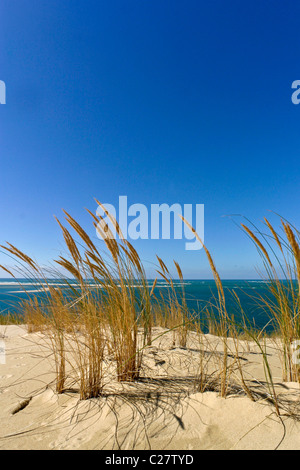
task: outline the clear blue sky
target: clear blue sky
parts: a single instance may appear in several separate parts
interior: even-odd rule
[[[280,213],[299,226],[300,166],[300,107],[291,103],[291,83],[300,78],[300,41],[299,28],[300,6],[299,1],[181,0],[0,0],[0,77],[7,85],[7,105],[0,105],[0,242],[8,240],[42,262],[57,256],[64,245],[53,215],[61,216],[61,209],[65,208],[95,236],[84,206],[96,211],[94,197],[117,205],[119,195],[128,195],[128,203],[205,203],[205,239],[223,278],[256,278],[254,267],[258,260],[255,250],[246,237],[224,214],[242,213],[257,223],[272,210]],[[139,241],[136,245],[149,271],[156,252],[168,262],[174,258],[180,262],[186,278],[209,278],[210,274],[203,251],[185,252],[183,241]],[[9,260],[0,253],[0,263],[9,265]]]

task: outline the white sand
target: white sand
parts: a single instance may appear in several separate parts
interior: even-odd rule
[[[172,338],[169,333],[158,340],[145,352],[143,373],[150,381],[120,387],[110,377],[105,388],[106,396],[81,402],[75,389],[58,396],[53,390],[53,358],[42,334],[28,334],[24,326],[0,326],[0,333],[6,349],[6,364],[0,364],[0,449],[104,449],[111,450],[124,449],[181,450],[204,449],[300,449],[300,421],[284,415],[278,419],[274,407],[263,398],[253,402],[237,388],[236,394],[223,399],[215,391],[197,392],[195,386],[195,378],[199,361],[199,346],[193,336],[189,341],[189,349],[171,348]],[[300,412],[300,393],[298,383],[282,384],[280,362],[271,343],[268,351],[279,398],[285,402],[286,409]],[[257,379],[253,386],[258,392],[267,393],[261,357],[253,343],[249,348],[242,344],[246,380]],[[204,340],[218,344],[218,339],[207,335]],[[21,404],[23,409],[13,414]],[[117,389],[124,394],[114,393]]]

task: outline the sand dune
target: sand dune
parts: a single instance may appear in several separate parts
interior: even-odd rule
[[[276,414],[274,406],[269,402],[261,356],[253,343],[240,342],[242,358],[245,365],[245,376],[255,391],[256,401],[251,401],[239,386],[238,378],[234,381],[235,386],[226,399],[220,397],[218,391],[211,386],[204,394],[197,391],[197,378],[200,349],[196,339],[191,332],[187,349],[173,348],[171,333],[160,336],[145,352],[142,379],[137,383],[120,385],[112,379],[111,363],[107,362],[107,381],[103,395],[96,399],[80,401],[75,387],[60,395],[54,392],[53,358],[45,337],[41,334],[28,334],[25,326],[0,326],[0,337],[5,345],[5,364],[0,364],[0,449],[124,449],[181,450],[204,449],[300,449],[300,424],[297,412],[300,407],[299,383],[282,383],[280,363],[276,349],[270,341],[268,352],[278,395],[283,407],[280,418]],[[219,339],[205,334],[205,341],[216,345],[215,354],[221,354]],[[162,331],[157,329],[153,335],[159,336]],[[294,417],[285,415],[294,413]]]

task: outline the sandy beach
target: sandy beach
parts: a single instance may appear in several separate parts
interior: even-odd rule
[[[202,465],[201,457],[189,463],[179,457],[199,455],[198,450],[300,450],[300,139],[300,64],[299,30],[300,2],[174,0],[170,1],[0,0],[0,162],[0,450],[98,450],[98,465],[131,464],[130,455],[179,455],[174,461],[139,461],[144,470],[144,464]],[[105,460],[106,455],[119,453],[130,460]]]
[[[143,372],[138,382],[121,384],[114,379],[113,359],[105,357],[106,379],[102,397],[80,401],[76,387],[65,390],[63,394],[56,394],[54,385],[54,360],[46,337],[40,333],[28,333],[25,326],[1,326],[0,334],[5,347],[5,364],[0,364],[0,449],[51,449],[55,450],[68,449],[144,450],[249,449],[300,449],[300,425],[298,413],[300,395],[298,383],[282,383],[280,362],[276,349],[270,340],[268,347],[268,353],[279,402],[282,404],[281,417],[276,414],[274,405],[269,400],[261,355],[254,343],[239,342],[240,359],[244,363],[245,379],[250,382],[255,395],[255,402],[247,396],[239,385],[239,378],[232,372],[233,389],[224,400],[215,389],[212,382],[204,393],[197,391],[200,349],[212,343],[215,356],[221,355],[220,338],[204,335],[200,346],[198,337],[190,332],[187,348],[174,347],[172,333],[156,328],[153,333],[154,342],[143,353]],[[212,348],[208,348],[207,355],[211,354]]]

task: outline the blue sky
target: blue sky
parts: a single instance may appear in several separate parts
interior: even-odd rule
[[[8,240],[43,263],[58,256],[63,248],[62,236],[52,215],[61,216],[64,207],[95,237],[92,223],[83,208],[98,209],[93,198],[117,205],[119,195],[128,195],[128,204],[180,203],[205,204],[205,239],[223,278],[256,278],[257,253],[247,238],[225,214],[243,214],[258,224],[267,215],[276,224],[279,220],[268,211],[276,211],[300,227],[299,196],[300,107],[291,103],[292,82],[300,78],[299,1],[185,0],[105,0],[2,0],[0,6],[0,79],[6,82],[8,104],[0,106],[0,242]],[[156,252],[168,262],[175,258],[181,265],[186,278],[211,278],[203,250],[191,253],[184,249],[184,241],[139,240],[135,243],[150,275]],[[0,264],[9,264],[9,260],[0,253]]]

